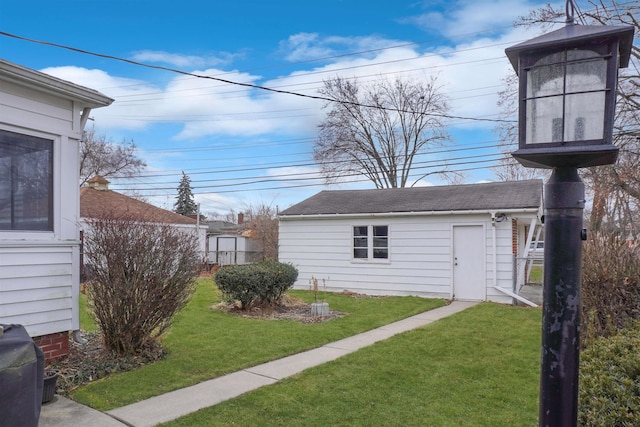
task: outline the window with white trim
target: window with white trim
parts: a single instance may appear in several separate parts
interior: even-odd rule
[[[8,131],[0,130],[0,230],[53,231],[53,140],[26,135]]]
[[[360,225],[353,227],[353,258],[357,260],[376,260],[374,259],[384,260],[389,258],[388,226],[384,225]]]

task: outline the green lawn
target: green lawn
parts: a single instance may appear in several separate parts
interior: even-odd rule
[[[542,284],[543,282],[543,266],[537,265],[533,265],[531,269],[529,280],[530,283],[537,283]]]
[[[252,366],[326,344],[443,305],[444,301],[413,297],[357,298],[344,295],[327,294],[326,299],[332,309],[348,313],[345,317],[322,323],[304,324],[293,321],[249,319],[211,309],[212,305],[220,301],[219,294],[211,279],[200,279],[197,290],[188,306],[177,317],[175,323],[163,342],[169,354],[165,359],[137,370],[116,375],[84,386],[71,393],[73,399],[103,411],[122,406],[157,395]],[[311,301],[311,292],[293,291],[293,295]]]
[[[485,303],[420,329],[402,334],[329,363],[308,370],[298,375],[172,422],[167,426],[338,426],[535,426],[537,422],[541,310]]]
[[[88,332],[93,332],[97,330],[96,325],[94,321],[89,312],[87,305],[87,298],[86,294],[80,293],[80,301],[79,305],[80,309],[80,325],[81,329]]]

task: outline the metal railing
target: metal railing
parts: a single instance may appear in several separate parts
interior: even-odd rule
[[[208,253],[208,258],[207,262],[211,265],[225,266],[226,265],[236,265],[247,264],[260,261],[264,258],[264,253],[261,251],[234,251],[228,250],[226,251],[212,251]]]

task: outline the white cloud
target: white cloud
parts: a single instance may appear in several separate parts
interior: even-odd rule
[[[308,33],[302,32],[291,36],[286,40],[279,43],[280,50],[288,61],[294,62],[324,59],[326,63],[332,56],[337,58],[344,54],[348,54],[354,52],[362,52],[359,56],[367,56],[371,57],[375,55],[375,51],[403,43],[401,41],[393,40],[380,37],[376,35],[353,37],[330,36],[322,37],[317,33]]]
[[[136,61],[143,62],[162,63],[167,64],[181,68],[189,69],[200,68],[223,65],[228,64],[237,57],[242,55],[237,54],[223,53],[216,55],[201,56],[178,54],[180,53],[171,53],[163,51],[143,50],[133,54],[132,59]]]
[[[446,2],[444,11],[437,12],[432,11],[404,19],[403,23],[411,23],[424,29],[437,32],[449,37],[472,34],[480,32],[510,28],[517,17],[526,15],[533,9],[544,6],[544,3],[527,0],[500,0],[485,2],[466,0]],[[431,8],[431,2],[425,2],[425,8]]]
[[[508,23],[534,6],[526,0],[501,1],[478,4],[463,0],[452,6],[451,13],[429,16],[431,24],[436,22],[442,31],[470,32],[478,28],[493,28],[504,24],[506,29],[489,37],[466,37],[464,43],[451,44],[450,39],[445,47],[410,44],[373,35],[362,37],[323,37],[316,33],[297,33],[281,43],[280,48],[289,52],[288,59],[295,60],[335,56],[321,65],[299,64],[299,70],[271,80],[263,80],[260,76],[217,67],[193,72],[233,82],[257,85],[314,96],[325,80],[339,75],[348,78],[357,77],[362,84],[382,78],[402,77],[424,79],[436,74],[444,92],[451,98],[451,116],[480,117],[498,114],[497,93],[505,76],[513,72],[504,52],[505,47],[533,36],[522,29],[508,28]],[[101,91],[117,100],[110,107],[98,109],[93,112],[101,128],[134,129],[147,128],[155,124],[169,124],[180,129],[172,137],[179,140],[194,140],[208,136],[227,137],[244,136],[289,135],[313,137],[326,111],[321,108],[326,102],[288,94],[282,94],[214,80],[167,74],[169,81],[153,83],[113,76],[101,70],[91,70],[78,67],[59,67],[43,70],[48,73]],[[184,67],[204,59],[191,56],[163,52],[143,51],[136,56],[152,61],[169,62]],[[489,128],[495,126],[489,122],[455,120],[451,123],[456,126]],[[360,55],[337,56],[340,52],[367,52]],[[392,49],[380,49],[388,46],[398,46]]]

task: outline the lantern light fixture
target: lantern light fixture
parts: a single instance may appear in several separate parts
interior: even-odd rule
[[[571,167],[586,167],[615,163],[618,151],[612,140],[618,73],[618,68],[628,67],[633,39],[634,27],[627,26],[576,25],[568,13],[567,26],[508,48],[504,51],[519,77],[519,149],[511,154],[524,166],[540,168]]]

